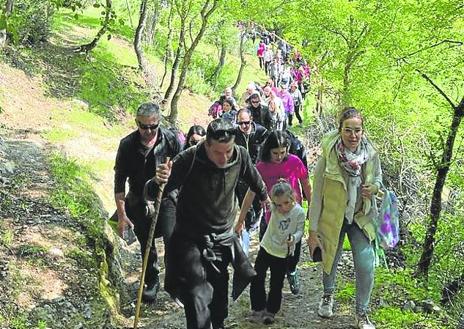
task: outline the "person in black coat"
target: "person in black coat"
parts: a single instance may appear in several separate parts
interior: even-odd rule
[[[178,204],[176,210],[176,226],[166,251],[166,266],[165,289],[172,297],[183,304],[186,317],[186,328],[191,329],[224,329],[224,321],[228,315],[228,265],[232,264],[242,283],[238,295],[256,274],[241,247],[237,236],[232,232],[238,206],[235,190],[240,177],[258,194],[259,201],[268,202],[266,188],[247,151],[242,147],[235,144],[235,129],[231,122],[221,119],[215,119],[207,127],[206,140],[182,152],[171,163],[158,166],[155,177],[152,181],[150,194],[155,195],[159,184],[168,182],[164,190],[168,192],[179,188]]]
[[[147,181],[153,177],[157,166],[165,161],[167,157],[173,158],[179,153],[181,147],[178,139],[174,132],[160,125],[161,116],[159,106],[154,103],[144,103],[138,108],[135,120],[138,128],[120,141],[115,163],[114,186],[115,200],[117,209],[118,229],[121,237],[129,225],[133,229],[140,243],[143,256],[148,240],[148,234],[151,222],[146,213],[146,204],[144,194],[144,187]],[[155,237],[162,237],[166,246],[174,229],[176,194],[174,190],[171,194],[165,193],[162,200],[159,217],[155,232]],[[154,243],[152,243],[147,266],[142,297],[145,302],[155,302],[160,285],[157,250]],[[124,188],[128,180],[129,190],[128,194]]]

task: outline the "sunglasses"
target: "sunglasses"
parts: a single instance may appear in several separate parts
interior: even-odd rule
[[[251,103],[256,104],[260,103],[260,101],[258,100],[252,100]]]
[[[236,123],[239,125],[250,125],[251,121],[241,121]]]
[[[197,145],[200,141],[201,140],[197,140],[193,139],[189,141],[189,145],[192,146]]]
[[[218,140],[225,139],[232,136],[235,136],[235,129],[229,129],[225,130],[223,129],[219,129],[214,131],[209,132],[209,134],[213,139]]]
[[[137,125],[140,129],[145,130],[154,130],[158,129],[159,125],[159,123],[150,125],[142,124],[141,122],[137,121]]]

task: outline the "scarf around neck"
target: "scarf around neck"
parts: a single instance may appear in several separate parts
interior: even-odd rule
[[[355,177],[360,176],[361,172],[362,166],[368,159],[367,141],[363,136],[356,151],[354,152],[345,147],[341,138],[337,141],[336,146],[337,157],[338,157],[341,167],[346,171],[349,176]]]
[[[353,221],[356,204],[360,187],[362,183],[361,173],[362,169],[362,166],[369,158],[367,146],[367,141],[363,136],[356,151],[354,152],[345,147],[340,136],[337,142],[335,148],[340,165],[348,175],[348,185],[347,183],[348,200],[345,211],[345,217],[350,225]]]

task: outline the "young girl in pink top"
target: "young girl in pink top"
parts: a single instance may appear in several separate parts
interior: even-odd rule
[[[287,133],[282,131],[272,131],[265,141],[261,150],[261,157],[256,166],[264,181],[268,191],[271,191],[272,187],[282,178],[288,181],[294,192],[296,202],[301,205],[302,201],[302,189],[309,200],[311,194],[311,190],[308,178],[308,171],[300,159],[296,155],[289,154],[289,150],[291,143]],[[299,290],[299,284],[297,266],[300,257],[301,245],[300,241],[295,247],[295,255],[288,260],[287,275],[292,293],[298,294]],[[242,228],[239,224],[243,222],[244,218],[254,199],[255,194],[249,189],[242,203],[236,232],[241,232]],[[261,220],[260,233],[260,239],[263,236],[270,218],[270,213],[267,209],[265,212],[265,220]]]

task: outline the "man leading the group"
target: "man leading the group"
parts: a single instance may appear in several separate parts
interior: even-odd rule
[[[179,187],[179,195],[177,209],[176,225],[167,249],[165,290],[173,297],[183,303],[188,329],[217,329],[224,328],[224,321],[228,314],[228,266],[231,262],[243,283],[248,283],[255,273],[239,244],[238,238],[233,234],[233,227],[238,207],[235,191],[239,177],[244,180],[263,202],[268,200],[265,186],[245,149],[235,144],[235,129],[231,123],[221,119],[217,119],[208,124],[206,140],[178,155],[171,163],[159,166],[153,182],[151,193],[155,194],[159,184],[168,182],[164,190],[168,192]]]
[[[143,194],[145,183],[155,175],[156,166],[165,161],[167,157],[173,158],[180,152],[180,145],[174,133],[160,125],[161,116],[159,106],[154,103],[145,103],[139,106],[136,116],[136,122],[138,129],[121,140],[118,149],[115,163],[114,190],[117,209],[118,229],[121,237],[127,226],[133,227],[141,246],[141,251],[144,256],[148,239],[149,229],[151,225],[150,219],[146,212],[145,198]],[[164,194],[161,205],[154,237],[163,237],[164,243],[166,245],[173,231],[175,220],[175,206],[176,198],[175,191],[169,194]],[[145,287],[142,295],[144,302],[155,302],[160,285],[158,276],[159,272],[156,247],[153,242],[149,255],[145,278]],[[126,196],[125,184],[128,180],[129,190]]]

